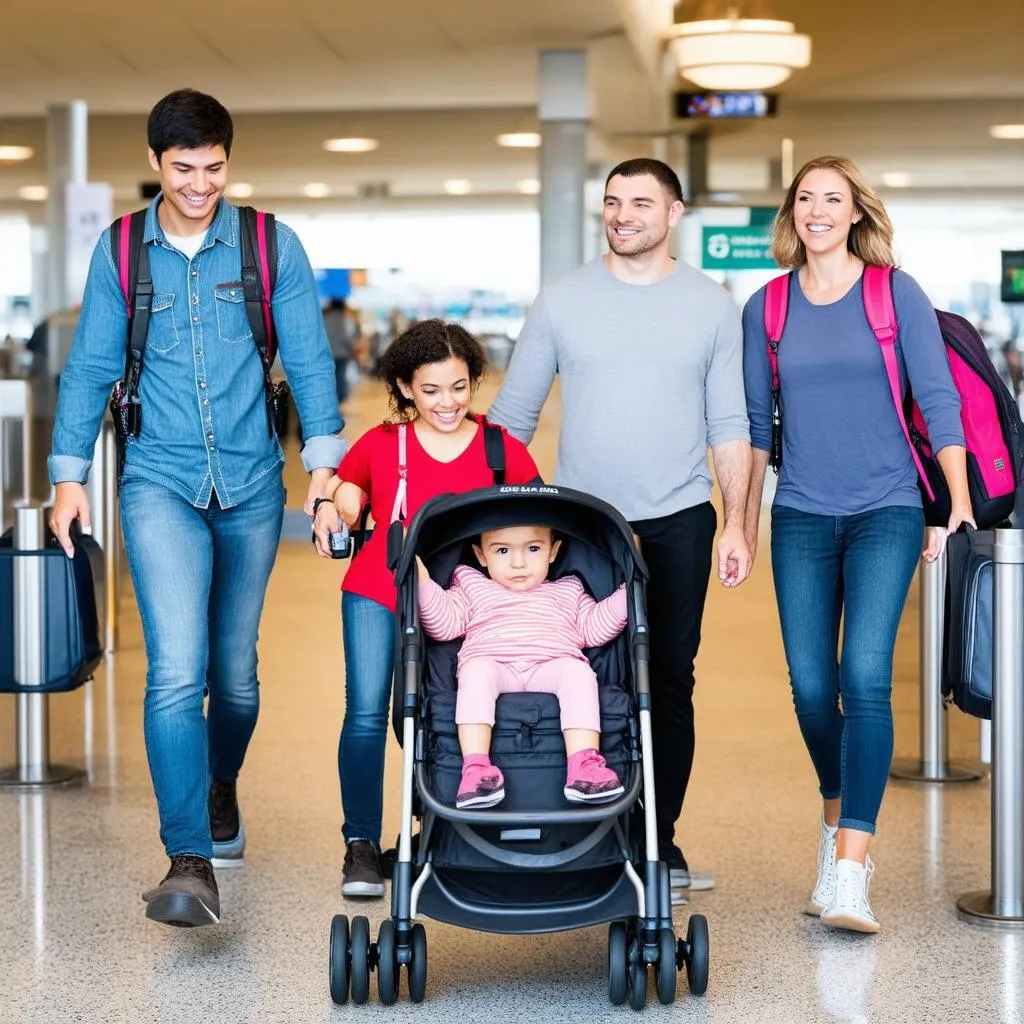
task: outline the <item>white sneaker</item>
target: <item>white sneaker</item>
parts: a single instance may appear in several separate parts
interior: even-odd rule
[[[866,933],[876,933],[880,927],[872,912],[868,897],[869,884],[874,871],[874,866],[869,856],[864,866],[856,861],[844,859],[838,860],[836,866],[834,898],[821,915],[821,921],[828,927]]]
[[[836,839],[838,827],[828,826],[823,815],[820,821],[820,831],[818,857],[818,875],[817,882],[805,911],[807,915],[820,916],[831,903],[835,889],[836,855]]]

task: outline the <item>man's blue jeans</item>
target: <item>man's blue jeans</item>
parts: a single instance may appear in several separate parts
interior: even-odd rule
[[[359,838],[379,843],[382,824],[383,778],[396,643],[394,614],[376,601],[345,591],[341,600],[346,676],[346,702],[344,720],[339,741],[338,764],[343,810],[342,836],[347,843]]]
[[[196,508],[170,489],[129,474],[123,481],[120,495],[122,530],[144,634],[148,665],[144,706],[145,744],[160,817],[161,838],[169,857],[190,854],[211,858],[212,846],[207,805],[210,778],[236,779],[256,723],[259,706],[256,643],[265,594],[279,544],[285,496],[280,471],[274,471],[265,488],[240,505],[222,510],[214,496],[208,509]],[[208,715],[203,719],[204,690],[209,690]]]
[[[923,542],[924,515],[919,508],[892,506],[850,516],[815,515],[784,507],[773,508],[771,542],[772,562],[783,637],[797,718],[825,799],[841,798],[840,827],[874,832],[892,758],[893,726],[891,699],[893,654],[898,627]],[[843,627],[842,657],[838,659],[841,618]]]

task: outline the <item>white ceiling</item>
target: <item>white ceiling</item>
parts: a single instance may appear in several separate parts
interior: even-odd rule
[[[335,195],[351,196],[367,183],[386,182],[395,196],[440,195],[446,177],[469,177],[478,193],[512,195],[518,180],[536,175],[536,152],[500,149],[495,134],[536,127],[538,50],[554,46],[587,47],[593,104],[590,159],[599,163],[651,150],[654,132],[690,130],[688,125],[669,122],[666,103],[645,75],[645,56],[633,28],[635,15],[671,11],[669,0],[359,0],[220,0],[208,8],[148,7],[127,0],[51,1],[0,0],[0,142],[33,145],[38,155],[26,165],[0,165],[0,203],[9,204],[19,186],[45,182],[45,107],[70,98],[84,98],[90,107],[90,178],[112,182],[120,203],[134,202],[138,183],[151,177],[145,158],[145,113],[161,94],[186,84],[215,93],[236,115],[233,178],[253,183],[257,200],[295,197],[309,180],[327,182]],[[760,0],[761,12],[791,19],[813,39],[812,64],[780,88],[780,115],[771,121],[712,127],[712,187],[723,190],[763,188],[782,137],[794,138],[797,162],[827,150],[855,158],[876,183],[884,171],[904,171],[923,189],[1024,191],[1024,143],[991,140],[989,124],[1024,120],[1024,0],[932,0],[861,0],[855,3],[825,3],[820,0]],[[360,155],[324,153],[322,139],[344,133],[379,137],[379,151]],[[678,5],[681,16],[692,16],[697,0]]]

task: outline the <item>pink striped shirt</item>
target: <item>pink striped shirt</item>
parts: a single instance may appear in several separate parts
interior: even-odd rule
[[[513,591],[466,565],[455,569],[452,586],[447,591],[432,580],[421,581],[418,592],[421,624],[430,637],[444,641],[466,636],[459,655],[459,665],[475,658],[487,658],[501,662],[531,663],[566,657],[585,660],[582,648],[601,646],[617,637],[627,622],[626,594],[623,586],[599,603],[587,594],[580,580],[573,576],[542,584],[530,591]]]

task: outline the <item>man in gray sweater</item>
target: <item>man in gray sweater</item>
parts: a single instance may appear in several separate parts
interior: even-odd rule
[[[597,495],[615,506],[633,526],[649,569],[648,610],[651,638],[651,683],[656,805],[660,858],[669,864],[673,888],[713,888],[713,876],[691,871],[673,837],[691,772],[694,752],[693,673],[710,573],[717,516],[711,501],[712,480],[706,453],[710,446],[723,499],[725,523],[717,551],[718,576],[724,587],[738,587],[751,571],[743,527],[751,459],[742,370],[742,332],[738,312],[727,293],[704,274],[670,256],[668,235],[684,212],[679,178],[667,165],[652,159],[633,159],[613,168],[606,183],[603,217],[610,251],[543,289],[533,304],[515,348],[505,381],[487,417],[529,444],[556,373],[560,377],[563,413],[554,483]]]

